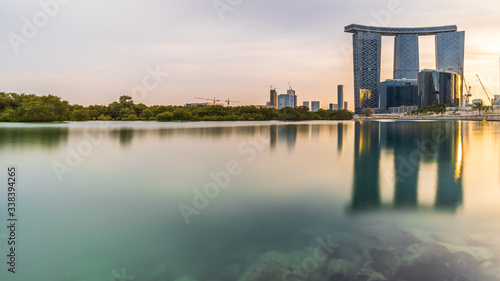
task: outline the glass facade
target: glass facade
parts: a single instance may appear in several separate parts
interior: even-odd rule
[[[461,73],[459,59],[463,65],[464,57],[465,31],[457,32],[457,26],[455,25],[421,28],[409,28],[377,27],[352,24],[345,27],[345,32],[353,33],[354,90],[355,113],[362,113],[365,107],[378,108],[381,103],[379,90],[381,57],[381,36],[395,36],[394,71],[393,75],[394,79],[417,79],[419,68],[419,53],[418,36],[425,35],[436,35],[436,59],[437,69]],[[439,97],[450,104],[458,104],[450,98]]]
[[[401,80],[387,80],[384,82],[380,83],[380,108],[387,110],[391,107],[412,106],[418,105],[418,86],[417,79],[408,80],[405,79]]]
[[[394,65],[394,70],[393,79],[416,79],[419,71],[419,55],[418,34],[400,34],[395,37]]]
[[[444,104],[448,106],[457,107],[461,107],[461,88],[462,88],[460,75],[453,72],[430,70],[424,70],[418,74],[418,104],[419,108],[425,107],[438,104]]]
[[[378,85],[380,81],[381,48],[381,35],[376,33],[358,32],[353,35],[354,78],[355,98],[355,111],[360,114],[366,107],[377,108],[379,103],[378,96]]]
[[[465,35],[465,31],[455,32],[441,33],[436,35],[436,69],[441,70],[451,71],[456,73],[461,74],[459,59],[464,66],[464,57]]]

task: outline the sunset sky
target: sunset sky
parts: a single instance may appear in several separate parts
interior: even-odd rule
[[[41,0],[40,3],[52,3],[44,9],[37,1],[3,1],[0,5],[0,51],[2,58],[0,66],[0,91],[9,92],[59,95],[70,102],[84,105],[95,104],[109,104],[123,94],[131,94],[134,90],[148,88],[138,101],[147,104],[181,104],[198,101],[192,97],[201,97],[238,100],[243,104],[265,104],[269,97],[269,85],[277,85],[279,93],[286,92],[289,80],[298,95],[298,102],[320,100],[322,108],[327,108],[329,103],[336,103],[336,86],[344,83],[349,109],[353,110],[353,79],[351,45],[352,34],[344,33],[344,26],[352,23],[402,27],[436,26],[457,24],[459,30],[466,30],[465,67],[466,79],[476,86],[475,74],[480,75],[491,94],[499,94],[500,21],[500,2],[492,0],[472,1],[400,0],[351,0],[347,1],[315,0],[149,0],[142,1],[114,0],[101,1],[93,0]],[[420,38],[420,68],[435,68],[434,47],[434,36]],[[393,37],[383,37],[382,80],[392,78],[393,52]],[[481,89],[477,85],[473,97],[487,99]],[[148,78],[150,72],[157,69],[162,73],[157,80]]]

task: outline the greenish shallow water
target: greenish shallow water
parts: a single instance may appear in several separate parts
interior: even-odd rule
[[[287,253],[318,245],[317,239],[341,232],[351,237],[364,236],[368,227],[426,230],[430,234],[443,233],[453,236],[496,235],[500,229],[500,123],[460,122],[391,122],[323,122],[277,123],[267,122],[189,123],[97,122],[58,124],[0,124],[0,225],[7,225],[7,165],[15,165],[18,170],[17,217],[17,255],[16,274],[8,274],[6,265],[7,243],[6,235],[0,236],[0,280],[120,280],[116,275],[135,280],[175,280],[186,275],[198,280],[237,280],[247,272],[261,256],[270,251]],[[7,234],[7,228],[1,227],[0,233]],[[487,247],[496,254],[496,247]]]

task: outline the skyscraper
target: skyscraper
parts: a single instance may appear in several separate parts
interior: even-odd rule
[[[270,91],[270,100],[269,105],[274,107],[275,109],[277,106],[277,93],[276,88],[274,88],[272,87]]]
[[[278,95],[278,109],[283,109],[281,108],[287,107],[296,108],[297,102],[297,96],[293,94],[280,94],[282,95]]]
[[[320,108],[320,102],[318,101],[311,101],[311,111],[313,112],[317,112]]]
[[[380,80],[381,50],[381,34],[366,32],[357,32],[353,34],[354,75],[355,107],[358,113],[367,107],[376,108],[378,107],[378,84]]]
[[[395,36],[394,66],[394,70],[393,79],[417,79],[417,75],[419,70],[419,55],[418,34],[399,34]]]
[[[436,35],[436,56],[437,68],[455,72],[461,74],[459,63],[459,58],[463,65],[465,31],[457,32],[457,26],[455,25],[421,28],[406,28],[386,27],[366,26],[353,24],[345,27],[345,32],[353,33],[353,55],[354,77],[354,91],[355,113],[361,113],[366,107],[375,108],[379,107],[379,91],[381,56],[381,36],[395,36],[394,55],[394,79],[416,79],[419,71],[419,59],[418,36],[425,35]]]
[[[342,110],[343,109],[344,95],[344,86],[342,85],[338,85],[338,105],[336,109],[338,110]]]
[[[450,106],[458,107],[462,106],[461,91],[462,86],[460,76],[454,72],[448,71],[428,70],[424,70],[418,74],[418,104],[419,108],[425,107],[438,104],[444,104]]]
[[[459,32],[455,32],[441,33],[436,35],[436,66],[437,70],[442,70],[451,71],[461,75],[460,61],[463,67],[464,64],[465,34],[464,30]]]

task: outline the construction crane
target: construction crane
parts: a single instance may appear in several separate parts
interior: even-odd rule
[[[270,87],[271,90],[276,90],[281,88],[277,88],[273,85],[269,85],[265,87]]]
[[[289,90],[292,90],[292,88],[290,84],[290,82],[288,82],[289,88]]]
[[[462,75],[462,83],[465,87],[466,88],[466,92],[467,94],[465,95],[466,99],[466,107],[469,103],[471,95],[472,97],[471,91],[471,87],[469,83],[469,86],[467,82],[466,82],[463,68],[462,64],[459,58],[458,60],[459,64]]]
[[[493,105],[493,103],[486,89],[479,76],[479,75],[476,74],[477,77],[485,93],[488,98],[488,101],[489,99],[491,105]]]
[[[227,106],[230,106],[230,103],[238,103],[241,101],[232,101],[228,98],[225,102],[227,103]]]
[[[216,102],[220,102],[220,100],[218,100],[214,97],[213,99],[205,98],[193,97],[196,99],[200,99],[209,101],[213,101],[214,105]]]

